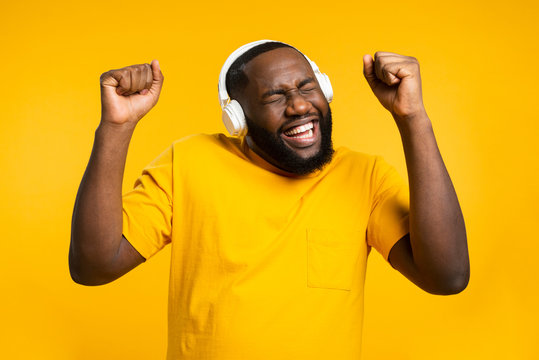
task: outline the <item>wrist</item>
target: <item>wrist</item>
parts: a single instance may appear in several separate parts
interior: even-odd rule
[[[129,144],[133,134],[135,126],[128,124],[116,124],[107,122],[102,120],[95,132],[95,145],[99,148],[106,151],[114,151],[127,150],[128,144]]]
[[[101,120],[96,131],[100,133],[107,134],[127,135],[131,136],[135,129],[136,123],[129,122],[121,123],[117,123],[111,122],[101,118]]]
[[[414,114],[402,116],[392,114],[401,135],[405,135],[419,133],[423,133],[426,131],[432,131],[432,124],[425,110]]]

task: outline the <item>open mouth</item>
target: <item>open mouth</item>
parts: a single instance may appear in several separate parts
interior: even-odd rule
[[[319,129],[318,120],[312,120],[308,122],[300,125],[298,125],[288,129],[281,134],[283,138],[289,145],[293,147],[302,148],[310,146],[317,142],[319,135]]]
[[[288,137],[299,139],[309,138],[313,136],[314,123],[312,121],[306,124],[294,127],[284,132],[284,134]]]

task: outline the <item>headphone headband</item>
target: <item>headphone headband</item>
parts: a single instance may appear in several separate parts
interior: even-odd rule
[[[219,100],[222,110],[227,105],[230,100],[229,95],[226,88],[226,75],[232,64],[242,55],[246,52],[255,47],[259,45],[264,43],[271,42],[282,43],[282,42],[271,40],[259,40],[244,45],[235,50],[227,59],[224,64],[222,68],[220,73],[218,87],[219,96]]]

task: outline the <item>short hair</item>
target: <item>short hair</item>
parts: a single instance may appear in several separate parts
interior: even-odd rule
[[[254,58],[261,54],[278,48],[288,47],[297,51],[295,48],[287,44],[279,42],[265,42],[250,49],[235,60],[231,65],[226,75],[225,81],[226,89],[231,99],[235,97],[239,91],[242,91],[247,85],[249,81],[244,71],[245,66]]]

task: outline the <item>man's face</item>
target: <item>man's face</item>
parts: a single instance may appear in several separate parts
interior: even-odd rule
[[[299,174],[306,174],[321,168],[330,161],[333,153],[331,138],[331,114],[328,103],[321,90],[310,65],[300,53],[290,48],[278,48],[257,56],[246,65],[244,70],[249,81],[247,86],[237,97],[245,113],[248,128],[247,141],[252,150],[274,165],[288,172]]]

